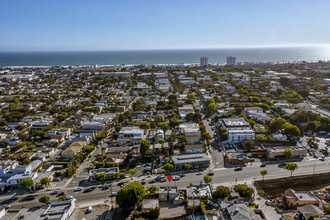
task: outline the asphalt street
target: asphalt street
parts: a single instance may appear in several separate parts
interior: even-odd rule
[[[244,167],[242,171],[234,171],[234,168],[216,168],[213,170],[214,176],[212,176],[212,183],[217,185],[231,182],[235,183],[235,181],[242,182],[250,182],[254,180],[261,179],[260,170],[266,169],[269,172],[265,179],[269,179],[289,176],[290,172],[277,165],[279,164],[270,164],[265,167],[260,167],[259,162],[245,167]],[[85,203],[89,201],[94,201],[103,200],[109,202],[110,200],[110,189],[106,190],[102,190],[98,188],[91,192],[86,193],[78,192],[74,192],[75,187],[62,187],[57,190],[62,191],[67,195],[72,195],[77,201],[77,203]],[[328,158],[324,161],[312,158],[307,158],[301,162],[297,162],[299,168],[295,171],[293,175],[311,174],[321,172],[329,172],[330,168],[329,164],[330,158]],[[146,183],[145,188],[153,185],[157,186],[174,185],[183,188],[189,186],[190,182],[194,184],[198,184],[203,180],[203,176],[209,172],[205,171],[202,176],[195,173],[186,174],[186,176],[177,181],[172,181],[171,183],[165,182],[157,182],[153,184],[149,184],[149,181],[153,180],[156,176],[154,175],[144,180]],[[19,199],[11,203],[13,209],[14,208],[41,206],[37,198],[32,201],[20,202],[21,198],[28,196],[23,194]],[[118,182],[131,181],[128,177],[127,179],[112,183],[112,191],[117,192],[120,188]],[[40,191],[34,194],[35,196],[49,195],[51,191]],[[8,203],[9,195],[1,197],[1,203]],[[51,202],[57,201],[56,196],[51,196]],[[144,177],[139,177],[138,180],[140,180]]]

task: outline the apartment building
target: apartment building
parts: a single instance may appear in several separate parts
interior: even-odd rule
[[[230,118],[222,119],[221,122],[221,126],[227,129],[228,134],[228,138],[227,143],[239,143],[245,140],[254,140],[255,138],[255,134],[253,130],[251,128],[248,122],[247,122],[242,118],[236,117],[234,118]]]

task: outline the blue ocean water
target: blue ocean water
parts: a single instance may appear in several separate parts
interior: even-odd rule
[[[158,50],[112,51],[94,51],[60,52],[0,52],[0,66],[40,66],[63,65],[92,65],[96,64],[100,65],[135,64],[160,64],[199,63],[200,57],[205,56],[209,58],[209,63],[226,63],[226,56],[237,56],[237,62],[284,62],[307,61],[330,60],[330,47],[281,47],[279,48],[256,48],[214,49]]]

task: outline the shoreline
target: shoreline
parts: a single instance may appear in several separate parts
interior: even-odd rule
[[[178,63],[164,64],[160,63],[158,64],[96,64],[68,65],[0,65],[0,68],[45,68],[57,66],[66,68],[71,67],[93,67],[97,68],[106,67],[120,67],[125,66],[129,67],[140,66],[161,66],[159,67],[166,66],[170,67],[177,66],[194,66],[198,65],[199,67],[199,63]],[[310,63],[316,63],[321,62],[326,63],[330,62],[330,60],[301,60],[299,61],[281,61],[275,62],[277,61],[271,62],[272,61],[266,62],[253,62],[251,61],[237,62],[236,67],[247,65],[256,65],[269,64],[273,65],[280,64],[289,64]],[[227,64],[225,63],[209,63],[210,66],[224,66]]]

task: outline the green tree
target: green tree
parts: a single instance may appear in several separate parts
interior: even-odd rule
[[[203,178],[203,179],[206,184],[211,182],[212,180],[212,179],[209,175],[205,175]]]
[[[190,164],[185,164],[185,168],[186,170],[190,170],[192,167],[192,165]]]
[[[113,178],[118,179],[120,177],[120,173],[118,172],[114,173],[113,174]]]
[[[242,143],[244,143],[245,148],[249,150],[249,151],[254,148],[254,141],[252,140],[246,140]]]
[[[218,186],[215,191],[213,191],[212,195],[213,199],[222,199],[229,196],[231,192],[231,191],[228,187],[224,186]]]
[[[131,169],[127,172],[131,175],[131,178],[133,178],[133,175],[136,174],[137,170],[136,172],[136,169]]]
[[[39,202],[41,203],[45,203],[44,204],[49,202],[50,201],[50,197],[48,196],[42,196],[39,198]]]
[[[284,155],[286,158],[290,158],[293,154],[292,150],[290,149],[285,149],[284,151]]]
[[[167,164],[163,165],[163,169],[167,172],[171,171],[174,167],[171,163],[165,163]]]
[[[284,166],[284,170],[285,169],[289,171],[290,171],[291,175],[292,178],[292,176],[294,171],[298,169],[298,165],[295,163],[288,163]]]
[[[94,151],[95,150],[95,146],[91,145],[88,145],[84,147],[84,151],[88,154]]]
[[[66,201],[66,194],[62,194],[64,195],[58,197],[58,201]]]
[[[211,137],[209,133],[205,132],[204,131],[201,135],[201,139],[204,141],[208,141],[211,140]]]
[[[28,178],[23,180],[22,180],[20,184],[21,184],[21,186],[25,189],[30,189],[34,184],[34,180],[33,182],[32,178]]]
[[[98,174],[97,175],[97,179],[101,181],[105,180],[107,176],[106,177],[106,173],[102,172]]]
[[[236,186],[235,186],[234,190],[240,194],[240,196],[245,197],[252,197],[253,193],[254,193],[254,189],[253,188],[248,186],[245,184],[240,184]]]
[[[41,185],[46,186],[50,185],[50,179],[46,177],[45,177],[41,179],[40,182]]]
[[[285,119],[281,118],[276,119],[271,120],[270,124],[269,122],[269,128],[271,132],[276,132],[281,129],[284,124],[286,123]]]
[[[309,89],[305,88],[298,90],[298,94],[301,95],[305,100],[309,95]]]
[[[116,196],[116,203],[122,208],[130,208],[135,207],[137,203],[141,201],[144,197],[146,193],[144,186],[141,183],[135,182],[131,183],[130,183],[123,187],[119,190],[117,195]]]
[[[146,192],[147,190],[148,194],[152,194],[157,193],[155,192],[159,189],[155,186],[153,185],[149,187],[150,188],[147,188]]]
[[[290,124],[286,126],[285,125],[284,132],[287,135],[295,136],[299,136],[301,134],[300,130],[297,126]]]
[[[195,94],[191,93],[188,93],[187,95],[187,99],[192,102],[194,102],[196,98]]]
[[[262,176],[264,181],[264,176],[268,174],[268,171],[266,170],[261,170],[260,173]]]
[[[140,153],[142,157],[144,157],[148,154],[150,146],[150,142],[147,140],[142,140],[141,142],[140,149]]]

